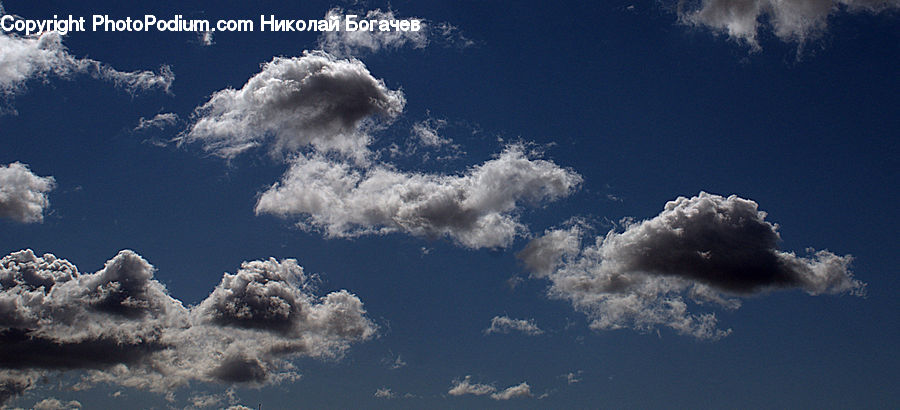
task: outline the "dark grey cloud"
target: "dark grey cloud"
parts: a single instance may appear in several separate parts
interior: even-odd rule
[[[21,371],[0,369],[0,406],[9,400],[22,394],[35,386],[42,374],[36,371]]]
[[[536,277],[548,277],[552,281],[551,295],[570,300],[576,308],[587,313],[592,320],[591,326],[597,329],[614,329],[626,327],[649,331],[661,325],[670,327],[683,334],[714,339],[727,335],[730,330],[719,330],[715,314],[690,314],[684,295],[699,304],[710,303],[732,309],[740,306],[739,296],[779,289],[799,288],[812,295],[847,293],[862,295],[865,285],[854,278],[849,268],[852,258],[825,251],[812,252],[806,257],[779,250],[780,236],[775,225],[765,220],[766,213],[758,210],[756,202],[735,196],[725,197],[701,192],[698,196],[690,198],[681,197],[668,203],[659,215],[649,220],[627,223],[623,232],[611,231],[583,249],[573,245],[581,242],[584,231],[582,226],[550,230],[530,243],[518,256]]]
[[[294,151],[310,145],[321,151],[336,151],[357,159],[362,159],[369,155],[368,146],[370,138],[364,129],[376,119],[388,122],[401,113],[405,104],[403,92],[389,90],[382,81],[374,78],[361,61],[354,59],[339,59],[322,51],[304,52],[302,57],[288,58],[277,57],[268,63],[239,90],[227,89],[214,93],[208,102],[196,109],[194,122],[183,136],[183,142],[201,142],[206,151],[225,158],[231,158],[251,148],[270,143],[273,153]]]
[[[24,223],[43,222],[43,211],[50,205],[47,193],[55,188],[55,181],[53,177],[40,177],[31,172],[27,165],[17,162],[4,166],[0,165],[0,218],[5,218]]]
[[[900,0],[708,0],[692,1],[680,0],[678,4],[679,17],[686,24],[704,27],[727,35],[731,38],[745,43],[759,50],[758,37],[760,31],[771,29],[778,38],[784,41],[801,43],[821,35],[827,28],[828,19],[836,14],[861,12],[878,13],[885,11],[900,9]]]
[[[581,176],[550,161],[531,158],[522,145],[510,145],[496,158],[470,169],[461,175],[448,175],[401,172],[382,165],[360,170],[347,163],[338,162],[319,155],[297,157],[282,180],[260,195],[255,211],[285,217],[297,215],[306,216],[298,225],[307,228],[320,230],[330,237],[347,237],[395,232],[405,232],[416,236],[437,237],[448,236],[461,245],[471,248],[499,248],[508,246],[516,237],[526,235],[527,229],[516,217],[523,204],[550,201],[570,195],[581,183]]]
[[[87,388],[99,382],[162,392],[196,381],[259,385],[297,379],[290,360],[297,357],[338,357],[353,343],[371,338],[376,330],[357,297],[343,290],[319,297],[296,261],[291,259],[245,262],[236,274],[227,274],[207,299],[196,306],[185,307],[181,302],[169,296],[164,286],[153,278],[154,268],[133,251],[122,251],[95,274],[82,274],[69,262],[49,254],[40,257],[26,249],[0,259],[0,391],[7,399],[33,386],[38,375],[53,371],[82,370],[86,372],[76,388]]]

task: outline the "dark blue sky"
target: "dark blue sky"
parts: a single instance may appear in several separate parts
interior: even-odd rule
[[[226,160],[204,151],[202,143],[161,144],[188,133],[203,113],[194,111],[222,89],[240,89],[274,57],[298,58],[319,46],[317,33],[214,33],[214,44],[204,46],[195,33],[71,33],[62,40],[73,58],[88,58],[123,72],[170,66],[175,78],[168,94],[156,88],[131,93],[87,72],[33,77],[6,94],[4,104],[17,112],[1,115],[0,166],[19,161],[37,175],[56,179],[41,224],[0,219],[0,255],[27,249],[69,260],[84,274],[98,271],[123,248],[133,250],[156,268],[155,278],[187,306],[204,301],[226,272],[235,273],[243,261],[294,258],[307,272],[320,275],[318,296],[344,288],[360,298],[378,335],[355,343],[339,358],[293,357],[300,379],[256,387],[234,383],[239,404],[269,408],[425,407],[646,408],[897,408],[898,341],[897,217],[900,31],[895,8],[879,13],[836,8],[812,38],[802,43],[775,35],[771,16],[763,15],[755,40],[760,48],[699,23],[691,25],[669,5],[614,2],[588,6],[580,2],[390,2],[398,17],[421,17],[433,27],[426,47],[404,46],[354,54],[374,78],[406,97],[402,113],[362,132],[371,136],[370,150],[383,154],[372,162],[407,173],[460,175],[496,157],[517,140],[557,167],[581,175],[582,184],[554,200],[518,201],[511,213],[528,231],[505,247],[470,249],[445,231],[434,236],[405,232],[342,238],[294,226],[305,214],[283,217],[254,213],[258,199],[294,165],[259,148]],[[743,306],[734,310],[688,301],[689,312],[713,313],[729,335],[717,340],[697,339],[660,322],[649,329],[590,329],[594,316],[565,297],[547,295],[555,277],[536,277],[516,256],[533,238],[578,216],[593,226],[580,245],[585,248],[629,216],[637,222],[658,216],[669,201],[703,192],[754,200],[781,234],[780,250],[806,256],[806,247],[851,256],[853,277],[867,285],[865,298],[844,293],[810,296],[803,284],[741,295]],[[347,5],[313,1],[230,5],[199,1],[124,5],[114,2],[31,2],[4,0],[4,12],[26,18],[49,18],[54,14],[130,16],[179,14],[212,20],[273,14],[285,18],[319,19],[335,5],[350,10],[387,10],[388,4]],[[85,407],[185,407],[199,394],[221,395],[218,406],[228,406],[227,384],[197,380],[175,390],[172,403],[164,395],[107,382],[72,391],[85,369],[57,372],[7,404],[26,408],[47,397],[78,401]],[[429,119],[447,121],[434,131],[458,145],[393,157],[386,150],[393,142],[403,149],[413,136],[413,126]],[[450,393],[466,376],[499,392],[527,381],[531,396],[499,401],[488,395]],[[485,333],[494,317],[527,320],[543,332]],[[134,130],[140,120],[174,112],[180,120],[163,128]],[[442,22],[456,27],[448,36],[436,29]],[[389,389],[394,398],[374,397],[378,389]],[[455,151],[455,159],[434,159]],[[299,155],[315,155],[307,146]]]

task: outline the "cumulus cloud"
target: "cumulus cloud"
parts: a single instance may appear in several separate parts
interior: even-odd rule
[[[495,400],[507,400],[515,398],[528,397],[532,396],[530,387],[526,382],[498,391],[494,386],[485,384],[476,383],[472,383],[472,379],[470,375],[466,375],[464,379],[460,380],[454,380],[448,393],[453,396],[470,395],[481,396],[488,395]]]
[[[185,307],[180,301],[169,296],[164,286],[153,278],[154,268],[133,251],[122,251],[99,271],[89,274],[79,273],[75,265],[49,254],[39,257],[29,250],[12,253],[0,261],[0,390],[7,399],[33,386],[37,376],[51,371],[86,370],[83,380],[73,388],[82,389],[102,382],[164,393],[193,381],[248,384],[254,386],[298,378],[290,359],[298,357],[338,358],[352,343],[372,338],[376,327],[366,316],[360,300],[343,289],[318,298],[303,269],[293,259],[244,262],[236,274],[226,274],[207,299],[196,306]]]
[[[0,165],[0,218],[5,218],[24,223],[43,222],[43,212],[49,205],[47,193],[55,188],[55,181],[52,176],[44,177],[37,176],[30,171],[27,165],[17,162],[4,166]]]
[[[62,42],[62,36],[55,32],[46,32],[36,36],[23,37],[16,35],[0,33],[0,92],[7,97],[23,91],[28,81],[34,79],[46,81],[52,76],[66,78],[74,74],[86,73],[96,78],[112,82],[131,93],[151,89],[161,89],[168,93],[175,76],[167,65],[162,66],[158,73],[147,71],[121,72],[98,61],[85,58],[77,58],[70,54]]]
[[[205,150],[224,158],[231,158],[251,148],[271,142],[272,153],[288,152],[311,146],[320,151],[334,151],[359,159],[367,157],[370,138],[364,129],[373,126],[376,117],[389,122],[403,111],[405,98],[402,92],[388,89],[382,81],[374,78],[361,61],[354,59],[339,59],[329,54],[317,51],[303,53],[302,57],[288,58],[277,57],[262,66],[262,71],[254,76],[239,90],[227,89],[214,93],[208,102],[196,109],[194,122],[183,136],[183,142],[201,142]]]
[[[323,231],[327,237],[353,237],[362,235],[401,232],[432,238],[448,236],[461,245],[471,248],[500,248],[508,246],[515,238],[528,232],[517,216],[522,204],[554,200],[568,195],[579,186],[582,177],[573,171],[564,169],[549,161],[530,158],[522,145],[511,145],[495,158],[470,169],[462,175],[445,175],[402,172],[380,165],[363,170],[354,169],[350,164],[330,160],[321,155],[301,156],[296,159],[281,181],[262,193],[256,205],[256,212],[286,217],[297,215],[306,216],[299,223],[301,227]]]
[[[862,295],[865,285],[854,278],[849,268],[852,256],[840,256],[828,251],[812,251],[805,257],[779,250],[780,236],[775,225],[765,220],[766,213],[758,210],[756,202],[735,196],[725,197],[701,192],[698,196],[670,201],[659,215],[651,219],[627,224],[621,233],[613,230],[582,249],[571,245],[580,242],[585,229],[581,226],[550,230],[532,242],[518,255],[535,276],[550,278],[550,296],[571,300],[575,308],[589,315],[593,329],[631,328],[647,332],[661,326],[670,327],[679,333],[706,339],[716,339],[727,335],[731,330],[720,330],[714,313],[693,314],[689,312],[685,296],[697,304],[709,303],[731,309],[741,306],[738,297],[779,289],[798,288],[812,295],[848,293]]]
[[[491,398],[495,400],[508,400],[518,398],[533,397],[529,386],[526,382],[522,382],[521,384],[509,387],[499,392],[491,394]]]
[[[726,34],[733,39],[744,42],[755,49],[759,49],[758,38],[760,30],[771,29],[778,38],[784,41],[802,43],[821,34],[826,30],[829,17],[844,12],[863,12],[876,13],[900,8],[900,0],[742,0],[738,1],[726,0],[712,0],[690,1],[681,0],[678,7],[681,20],[688,24],[705,27]]]
[[[80,409],[82,406],[80,402],[75,400],[64,402],[58,399],[54,398],[47,398],[38,402],[33,406],[33,410],[63,410]]]
[[[396,16],[392,10],[383,11],[379,9],[371,10],[365,13],[359,12],[346,12],[340,8],[333,8],[326,13],[325,20],[336,19],[340,22],[339,26],[340,30],[323,32],[318,39],[318,47],[334,55],[347,57],[377,52],[381,50],[393,50],[408,46],[417,49],[426,47],[429,42],[429,25],[423,20],[418,18],[402,17]],[[344,24],[346,15],[357,15],[356,21],[367,20],[411,20],[418,20],[421,28],[416,31],[404,31],[393,29],[386,31],[376,30],[365,30],[347,31]]]
[[[474,395],[478,396],[490,394],[495,392],[496,388],[490,385],[476,383],[472,383],[471,375],[467,375],[463,380],[458,380],[454,381],[448,393],[453,396],[470,395]]]
[[[519,319],[513,319],[506,316],[496,316],[492,318],[490,327],[484,330],[485,334],[499,333],[503,334],[507,334],[514,331],[521,332],[527,335],[532,336],[543,334],[544,332],[535,324],[533,319],[529,320]]]

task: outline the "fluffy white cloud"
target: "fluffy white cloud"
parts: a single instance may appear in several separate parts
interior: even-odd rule
[[[858,12],[862,11],[876,13],[886,10],[900,8],[900,0],[713,0],[689,1],[681,0],[679,4],[679,13],[682,21],[692,25],[703,26],[726,34],[733,39],[745,42],[754,48],[759,49],[757,37],[761,27],[768,25],[781,40],[801,43],[822,33],[826,28],[829,17],[840,12]]]
[[[458,380],[454,381],[448,393],[453,396],[468,395],[475,395],[479,396],[493,393],[497,390],[493,386],[471,382],[471,375],[467,375],[463,380]]]
[[[275,184],[260,196],[255,211],[285,217],[296,215],[306,216],[298,225],[323,231],[328,237],[352,237],[367,234],[381,234],[393,232],[405,232],[416,236],[433,237],[448,236],[460,244],[470,248],[500,248],[508,246],[515,238],[528,232],[517,216],[522,204],[554,200],[568,195],[579,186],[582,177],[573,171],[564,169],[549,161],[529,158],[522,145],[511,145],[495,158],[470,169],[460,176],[401,172],[381,165],[362,170],[355,169],[350,164],[334,161],[320,155],[301,156],[296,159],[281,181]]]
[[[208,102],[196,109],[195,120],[183,137],[185,142],[201,142],[205,150],[225,158],[231,158],[251,148],[270,142],[272,153],[288,152],[311,146],[320,151],[336,151],[357,159],[367,157],[370,138],[364,130],[378,117],[388,122],[401,113],[405,104],[405,97],[401,91],[388,90],[383,81],[374,78],[361,61],[354,59],[342,60],[323,52],[304,52],[302,57],[288,58],[277,57],[263,65],[261,72],[255,75],[239,90],[227,89],[214,93]]]
[[[605,237],[597,237],[595,243],[582,249],[573,246],[581,241],[584,231],[582,226],[551,230],[531,242],[519,255],[535,276],[548,277],[552,283],[550,295],[570,300],[577,309],[589,315],[593,329],[631,328],[647,332],[661,326],[670,327],[679,333],[707,339],[717,339],[726,335],[731,331],[718,329],[715,314],[690,314],[684,295],[698,304],[711,303],[732,309],[740,306],[739,296],[786,288],[799,288],[812,295],[846,293],[863,294],[865,285],[854,278],[848,267],[853,257],[836,255],[827,251],[812,252],[807,258],[777,249],[780,238],[775,225],[765,220],[766,215],[755,202],[735,196],[725,197],[700,192],[698,196],[690,198],[681,197],[667,203],[663,212],[651,219],[626,225],[623,232],[610,231]]]
[[[255,386],[298,378],[290,359],[298,357],[338,358],[352,343],[370,339],[376,330],[357,297],[342,289],[318,298],[300,266],[292,259],[245,262],[236,274],[227,274],[207,299],[196,306],[188,307],[169,296],[164,286],[153,278],[154,268],[134,252],[122,251],[99,271],[92,274],[79,273],[75,266],[50,254],[39,257],[28,249],[0,258],[0,341],[4,347],[0,352],[0,399],[7,399],[31,387],[39,375],[52,371],[79,369],[88,371],[76,388],[87,388],[96,383],[107,383],[159,392],[165,392],[193,381],[239,383]]]
[[[318,41],[319,48],[332,54],[345,57],[377,52],[383,49],[389,50],[402,48],[407,45],[417,49],[426,47],[429,42],[428,34],[429,30],[428,23],[421,19],[396,16],[392,10],[383,11],[379,9],[371,10],[365,13],[359,12],[346,12],[340,8],[333,8],[326,13],[325,20],[338,19],[340,23],[340,30],[323,32]],[[367,20],[419,20],[421,29],[417,31],[402,31],[393,29],[388,31],[374,30],[366,30],[346,31],[344,25],[345,15],[357,15],[356,21]]]
[[[503,334],[507,334],[514,331],[521,332],[527,335],[533,336],[545,333],[535,324],[533,319],[529,320],[519,319],[513,319],[506,316],[494,316],[491,321],[491,326],[484,331],[485,334],[499,333]]]
[[[0,166],[0,218],[8,218],[22,223],[43,222],[43,212],[49,205],[47,193],[55,188],[55,181],[53,177],[40,177],[32,173],[27,165],[17,162],[4,166]]]
[[[511,386],[498,392],[495,386],[477,383],[472,383],[472,379],[469,374],[462,380],[454,380],[448,393],[453,396],[470,395],[483,396],[488,395],[495,400],[507,400],[515,398],[528,397],[532,396],[530,386],[525,382],[515,386]]]
[[[491,398],[495,400],[508,400],[518,398],[533,397],[529,386],[526,382],[522,382],[521,384],[509,387],[499,392],[491,394]]]
[[[0,33],[0,93],[8,96],[23,91],[28,80],[37,79],[46,81],[51,75],[64,78],[77,73],[87,73],[96,78],[110,81],[132,93],[143,90],[158,88],[168,92],[175,77],[168,66],[161,66],[159,73],[148,71],[123,72],[114,69],[98,61],[85,58],[77,58],[70,54],[62,43],[62,36],[55,32],[47,32],[37,36],[22,37]]]

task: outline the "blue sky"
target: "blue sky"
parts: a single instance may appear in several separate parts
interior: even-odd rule
[[[312,2],[227,5],[211,2],[5,2],[3,12],[25,19],[94,15],[259,20],[260,15],[306,20],[378,11],[374,18],[420,19],[424,30],[352,37],[345,32],[216,32],[206,39],[196,32],[73,32],[63,36],[4,33],[0,43],[1,92],[0,215],[0,322],[2,392],[6,407],[207,407],[320,408],[549,408],[894,408],[898,406],[897,233],[900,27],[896,2],[782,2],[755,1],[749,9],[729,9],[725,3],[613,2],[589,6],[576,2]]]

